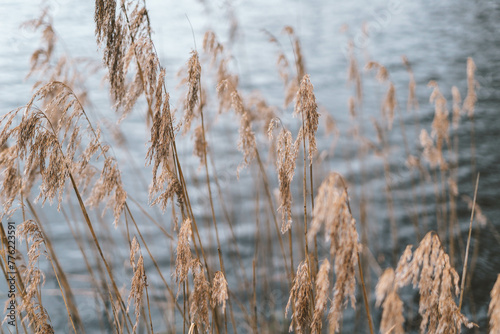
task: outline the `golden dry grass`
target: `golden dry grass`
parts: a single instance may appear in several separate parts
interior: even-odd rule
[[[93,315],[101,330],[119,333],[154,332],[212,333],[241,332],[266,333],[290,330],[299,333],[342,332],[345,309],[363,302],[356,310],[370,333],[405,333],[407,301],[400,298],[399,292],[411,283],[418,292],[419,331],[429,333],[458,333],[474,325],[462,311],[471,233],[465,249],[456,250],[455,241],[458,227],[457,200],[460,193],[473,213],[471,219],[485,225],[487,220],[474,200],[459,192],[457,175],[459,147],[456,131],[465,121],[460,116],[467,114],[474,139],[474,112],[477,101],[474,61],[469,58],[466,69],[467,93],[463,104],[458,87],[452,87],[452,114],[448,110],[448,102],[435,81],[430,81],[430,101],[435,107],[432,124],[421,124],[416,114],[414,127],[420,138],[407,138],[396,86],[386,66],[368,59],[364,69],[376,71],[375,78],[384,89],[379,119],[373,119],[377,142],[363,134],[360,112],[363,108],[363,80],[355,53],[351,46],[347,81],[355,85],[348,106],[353,128],[349,135],[361,164],[369,153],[382,158],[389,237],[394,267],[383,270],[372,253],[369,224],[380,224],[368,216],[364,184],[358,189],[335,171],[325,170],[324,155],[319,148],[319,124],[326,124],[326,136],[340,133],[326,108],[320,115],[311,76],[307,71],[300,41],[290,25],[282,30],[289,39],[293,55],[287,54],[278,37],[266,32],[270,40],[277,48],[277,71],[283,82],[283,109],[298,118],[292,123],[285,123],[279,106],[270,106],[262,95],[250,94],[240,87],[238,75],[230,71],[231,55],[212,30],[205,32],[202,55],[193,49],[181,74],[180,86],[187,91],[174,108],[165,84],[166,71],[155,49],[146,3],[97,0],[95,10],[96,40],[102,51],[111,101],[121,120],[141,108],[140,99],[145,99],[146,125],[151,132],[145,162],[151,169],[147,201],[151,207],[145,209],[125,190],[127,178],[99,128],[88,116],[84,79],[66,60],[53,62],[57,43],[47,10],[29,25],[42,31],[43,47],[33,52],[30,75],[41,74],[32,98],[27,104],[4,115],[0,120],[0,152],[2,217],[10,217],[19,209],[24,223],[18,226],[18,239],[27,241],[26,264],[21,253],[16,254],[17,332],[53,333],[51,308],[41,297],[47,276],[38,265],[47,260],[66,310],[68,332],[83,333],[87,324],[81,319],[72,285],[68,281],[49,236],[44,231],[43,203],[57,203],[58,214],[65,218],[75,240],[72,246],[80,252],[97,305],[102,309]],[[244,190],[255,206],[255,236],[253,242],[253,275],[248,274],[240,247],[247,246],[234,231],[228,208],[231,193],[220,186],[216,166],[220,158],[213,154],[213,143],[206,138],[214,123],[203,115],[218,116],[229,114],[240,124],[233,129],[240,135],[235,146],[243,155],[235,171],[238,176],[247,168],[256,188]],[[405,146],[404,158],[412,177],[410,209],[418,247],[414,251],[410,244],[401,255],[391,172],[391,133],[400,130]],[[207,180],[189,179],[202,189],[206,186],[208,202],[203,208],[204,216],[191,204],[193,188],[188,182],[186,159],[176,150],[178,141],[189,141]],[[492,289],[489,310],[490,333],[500,333],[500,277]],[[435,233],[427,228],[428,213],[419,211],[427,198],[417,192],[428,183],[434,191]],[[407,110],[415,113],[419,107],[416,82],[408,58],[402,57],[409,76]],[[287,295],[278,303],[270,303],[265,310],[256,295],[266,295],[276,281]],[[165,244],[162,254],[151,248],[142,220],[152,225]],[[1,262],[7,282],[8,236],[1,228]],[[462,282],[453,265],[462,255],[465,259]],[[118,250],[128,250],[128,264],[122,269]],[[232,233],[224,242],[219,239],[220,226]],[[161,222],[153,218],[154,206],[161,208]],[[359,207],[351,207],[352,199],[361,191]],[[475,174],[474,140],[472,144],[471,170]],[[124,271],[128,274],[126,287],[122,287]],[[127,149],[121,140],[115,144]],[[271,196],[275,185],[277,198]],[[260,143],[260,136],[270,139]]]

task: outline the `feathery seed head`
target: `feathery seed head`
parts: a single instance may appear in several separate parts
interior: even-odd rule
[[[302,115],[304,122],[304,137],[308,140],[309,162],[312,164],[314,154],[317,152],[316,139],[316,134],[318,127],[319,114],[317,111],[318,107],[314,93],[313,85],[310,80],[310,77],[307,73],[303,78],[296,96],[296,103],[294,113],[294,115]]]
[[[322,264],[316,277],[316,287],[315,302],[313,318],[311,325],[312,333],[314,334],[321,333],[322,327],[322,318],[327,305],[330,284],[329,279],[329,274],[331,266],[328,260],[324,259]]]
[[[226,307],[226,302],[229,296],[227,287],[228,285],[223,273],[220,271],[216,271],[212,284],[211,297],[211,305],[214,309],[217,304],[222,305],[222,311],[224,314]]]
[[[193,259],[189,243],[189,239],[192,233],[191,228],[191,221],[188,217],[182,224],[179,232],[177,248],[176,251],[175,270],[174,274],[176,282],[178,283],[178,290],[176,298],[177,298],[181,290],[182,283],[186,281],[188,277],[188,273],[190,268],[192,264]]]
[[[289,330],[291,333],[294,329],[299,333],[306,333],[310,327],[311,319],[312,283],[309,273],[309,269],[307,261],[303,261],[298,267],[296,276],[295,276],[289,299],[286,307],[285,314],[287,314],[293,302],[294,308],[293,307],[292,321]]]

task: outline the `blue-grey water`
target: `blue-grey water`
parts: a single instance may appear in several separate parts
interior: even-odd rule
[[[312,1],[164,1],[148,0],[147,4],[154,32],[153,38],[162,64],[167,70],[167,87],[171,93],[173,106],[180,106],[184,91],[176,88],[179,81],[177,71],[185,64],[194,45],[200,50],[206,29],[215,30],[234,58],[230,68],[239,74],[240,90],[247,94],[257,89],[270,104],[278,107],[280,117],[296,134],[297,120],[291,117],[291,108],[283,110],[284,89],[276,68],[276,46],[268,42],[264,29],[278,37],[289,57],[293,59],[289,39],[282,32],[283,26],[292,25],[300,39],[307,71],[311,76],[318,103],[336,120],[340,135],[334,151],[329,151],[334,137],[326,136],[321,118],[318,145],[323,158],[322,167],[316,170],[316,185],[330,171],[337,171],[346,176],[351,185],[354,216],[360,221],[359,202],[362,188],[366,192],[370,253],[377,262],[368,265],[373,287],[381,270],[393,264],[382,158],[370,152],[361,160],[357,158],[358,148],[348,134],[353,125],[348,110],[348,100],[355,90],[347,84],[348,55],[347,42],[352,38],[363,78],[364,100],[360,118],[363,122],[363,134],[372,141],[377,141],[371,118],[380,119],[380,108],[386,88],[375,81],[373,73],[363,70],[366,58],[386,65],[395,87],[412,154],[421,152],[412,114],[406,112],[408,75],[400,57],[405,54],[411,62],[415,76],[421,126],[430,131],[434,108],[429,101],[430,90],[426,83],[435,79],[446,99],[451,102],[451,87],[457,86],[463,98],[467,95],[466,62],[472,56],[477,67],[478,99],[474,117],[476,171],[481,173],[477,201],[488,220],[487,225],[473,232],[472,250],[477,247],[477,259],[463,313],[480,325],[479,333],[486,333],[489,293],[500,270],[499,214],[500,176],[500,123],[497,119],[500,94],[500,3],[493,1],[337,1],[316,0]],[[235,231],[249,281],[255,248],[255,192],[260,194],[262,230],[270,218],[266,205],[265,194],[253,180],[259,177],[257,166],[253,165],[236,178],[236,169],[242,158],[236,147],[238,120],[230,115],[216,115],[216,101],[209,100],[209,145],[215,157],[217,175]],[[44,77],[25,78],[30,68],[30,55],[39,45],[41,35],[20,27],[23,22],[37,17],[42,7],[38,1],[1,1],[0,13],[0,115],[23,105],[31,98],[33,82]],[[93,1],[48,1],[58,39],[56,52],[69,54],[72,58],[85,58],[99,68],[103,51],[96,46]],[[49,234],[70,281],[74,284],[82,318],[89,332],[98,332],[101,328],[96,316],[94,296],[79,249],[75,245],[63,216],[47,204],[43,211]],[[114,148],[129,195],[147,207],[147,186],[151,177],[151,169],[143,167],[149,134],[145,120],[143,100],[134,111],[120,126],[127,139],[128,153],[118,147]],[[411,178],[405,163],[405,155],[398,118],[388,138],[391,145],[389,153],[392,190],[399,229],[399,255],[404,245],[417,242],[411,219]],[[473,196],[475,176],[471,167],[471,122],[464,116],[457,133],[460,139],[460,156],[458,172],[458,206],[459,232],[455,237],[466,243],[470,212],[460,195]],[[203,169],[198,168],[198,159],[192,156],[192,139],[187,136],[178,140],[180,156],[187,174],[194,212],[204,227],[211,220]],[[118,118],[110,105],[107,84],[101,79],[106,72],[102,69],[87,77],[85,84],[89,93],[89,115],[105,129],[103,118],[114,124]],[[284,310],[288,297],[279,276],[271,282],[271,295],[266,295],[260,290],[257,304],[260,318],[272,317],[273,312]],[[236,271],[227,253],[232,251],[231,238],[218,198],[216,208],[227,265],[228,281],[237,296],[248,297],[245,291],[240,291]],[[158,230],[144,219],[142,230],[151,248],[163,268],[167,268],[173,251]],[[49,267],[41,263],[47,272],[47,297],[57,312],[48,310],[57,333],[66,331],[67,318]],[[435,229],[436,207],[432,185],[421,188],[428,201],[417,208],[428,229]],[[408,332],[418,329],[415,290],[407,289],[401,291],[405,302]],[[344,332],[367,332],[366,324],[348,307],[343,324]],[[151,209],[152,214],[171,232],[171,214],[162,215],[158,209]],[[118,269],[127,260],[127,249],[118,249],[114,264]],[[239,24],[234,41],[230,43],[230,18],[232,14]],[[213,246],[213,263],[217,263],[214,236],[202,227],[209,245]],[[273,253],[277,274],[284,269],[277,245]],[[300,172],[297,172],[295,202],[301,202]],[[153,266],[149,263],[150,281],[162,286]],[[160,330],[167,330],[158,313],[155,323]],[[381,311],[374,308],[374,321],[378,329]],[[277,182],[270,164],[271,185],[276,188]],[[266,137],[259,135],[258,144],[267,147]],[[128,278],[122,278],[121,285],[128,288]],[[104,132],[105,138],[112,142],[111,134]],[[362,309],[361,295],[358,299],[358,309]],[[20,213],[13,220],[21,221]],[[463,255],[456,255],[460,264]],[[242,300],[249,309],[249,300]],[[263,159],[268,159],[264,148]]]

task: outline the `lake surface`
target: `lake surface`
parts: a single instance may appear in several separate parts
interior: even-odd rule
[[[332,137],[325,136],[322,117],[318,139],[319,150],[325,152],[321,168],[317,172],[316,186],[328,171],[336,171],[346,176],[351,185],[354,216],[359,222],[359,201],[362,189],[366,190],[370,231],[370,251],[379,264],[369,267],[374,285],[380,269],[391,265],[390,231],[384,190],[386,182],[381,158],[369,152],[362,161],[357,157],[358,149],[348,134],[353,125],[348,109],[348,100],[355,90],[347,84],[348,55],[347,42],[351,38],[361,69],[367,57],[386,66],[394,83],[412,153],[421,152],[412,114],[406,112],[408,75],[400,57],[405,54],[411,62],[415,76],[421,126],[430,132],[435,107],[429,103],[430,88],[425,87],[430,80],[436,80],[451,112],[451,88],[457,85],[464,99],[467,92],[466,62],[472,56],[477,67],[476,76],[479,87],[474,121],[476,170],[481,173],[477,202],[490,222],[476,233],[471,247],[480,246],[471,285],[473,304],[466,297],[464,311],[469,318],[479,324],[483,333],[487,327],[487,310],[494,281],[500,272],[500,244],[496,236],[500,228],[497,218],[500,214],[500,124],[499,117],[500,92],[500,3],[493,1],[394,1],[389,4],[385,1],[256,1],[233,1],[231,5],[238,27],[236,38],[229,48],[235,60],[232,66],[239,75],[241,92],[259,90],[269,103],[282,109],[284,90],[276,68],[276,46],[268,42],[263,28],[278,37],[291,57],[288,37],[280,33],[285,25],[293,26],[300,39],[307,71],[311,76],[318,102],[336,121],[341,135],[334,153],[327,153],[332,143]],[[175,74],[186,62],[195,43],[200,50],[205,29],[213,29],[224,43],[229,40],[228,2],[221,0],[210,2],[188,1],[178,2],[149,0],[147,4],[151,17],[155,42],[162,64],[167,70],[167,86],[174,102],[181,98],[184,90],[176,88],[179,80]],[[236,147],[238,122],[233,116],[218,115],[212,106],[208,141],[215,157],[216,171],[225,197],[232,199],[227,204],[250,280],[255,243],[255,178],[258,173],[256,166],[246,169],[237,179],[235,170],[242,158]],[[37,17],[40,7],[37,1],[2,1],[0,9],[0,115],[24,104],[30,99],[35,78],[24,80],[30,68],[29,58],[39,43],[39,36],[19,27],[23,21]],[[54,27],[58,35],[58,52],[69,53],[72,58],[85,57],[100,65],[103,51],[96,47],[93,1],[50,1]],[[143,166],[149,134],[140,105],[120,126],[127,139],[129,153],[117,148],[116,153],[129,195],[147,205],[147,186],[151,177],[151,170]],[[399,227],[399,255],[407,244],[417,242],[409,213],[411,176],[406,166],[399,121],[396,117],[394,129],[387,137],[391,147],[389,158],[396,219]],[[43,212],[51,223],[47,228],[65,269],[77,286],[81,286],[82,313],[91,329],[93,309],[92,293],[82,276],[86,273],[79,251],[71,244],[71,235],[63,218],[52,207]],[[459,230],[456,238],[466,242],[470,212],[460,195],[473,196],[475,174],[471,168],[471,122],[463,118],[457,133],[460,139],[460,156],[458,172],[459,203],[458,208]],[[188,135],[178,141],[180,155],[188,176],[194,211],[200,221],[211,221],[203,170],[198,168],[198,160],[192,156],[192,142]],[[365,136],[376,142],[376,134],[371,119],[380,117],[380,107],[386,89],[375,81],[373,73],[363,70],[364,101],[360,116]],[[110,107],[106,84],[102,83],[101,71],[86,80],[90,103],[89,111],[95,122],[105,118],[114,123],[118,118]],[[432,185],[420,188],[427,201],[416,210],[427,217],[428,229],[435,228],[436,207]],[[165,243],[153,227],[144,224],[144,233],[154,254],[161,254]],[[356,313],[348,310],[345,314],[344,332],[364,332],[366,328],[355,321]],[[297,121],[290,117],[292,109],[280,110],[283,121],[297,134]],[[61,313],[52,315],[53,326],[62,330],[67,322]],[[280,294],[273,302],[277,310],[284,309],[288,297]],[[229,244],[231,235],[224,223],[221,235],[223,244]],[[295,201],[301,201],[301,183],[297,174]],[[415,297],[415,291],[404,290],[405,303]],[[216,205],[218,221],[225,221],[218,199]],[[171,248],[160,260],[167,267]],[[376,309],[374,319],[377,329],[381,312]],[[278,294],[283,292],[278,280],[273,283]],[[263,295],[259,301],[264,309],[269,301]],[[279,248],[275,248],[276,263],[280,263]],[[257,142],[265,146],[266,138],[260,135]],[[116,259],[128,258],[125,250]],[[227,277],[230,284],[237,282],[235,277]],[[340,32],[344,24],[349,27],[347,32]],[[271,185],[277,187],[277,179],[271,179]],[[260,216],[266,216],[263,203]],[[153,273],[150,281],[158,282]],[[164,219],[156,209],[155,216]],[[274,175],[270,164],[269,175]]]

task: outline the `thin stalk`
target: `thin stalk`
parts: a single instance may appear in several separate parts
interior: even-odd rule
[[[367,293],[364,279],[362,267],[360,258],[360,254],[358,254],[358,267],[360,275],[360,279],[362,284],[363,295],[364,299],[364,303],[367,314],[367,320],[369,325],[370,333],[374,334],[373,324],[372,323],[372,319],[369,307]]]
[[[95,232],[87,211],[80,194],[75,181],[71,172],[68,172],[73,188],[78,200],[83,215],[93,239],[95,245],[104,264],[109,276],[110,280],[119,302],[123,312],[132,327],[133,327],[132,321],[126,310],[127,309],[123,300],[121,296],[110,267],[104,255],[96,234]],[[126,321],[125,324],[128,329],[128,324]]]
[[[147,302],[148,311],[150,326],[151,333],[154,334],[153,324],[151,314],[150,302],[148,290],[148,284],[145,285],[145,286]]]
[[[459,306],[458,311],[460,312],[462,306],[463,298],[467,268],[468,256],[470,244],[472,229],[472,225],[474,216],[477,194],[478,186],[480,174],[478,172],[477,176],[474,194],[473,202],[469,227],[468,237],[465,256],[463,271],[462,275],[461,290],[460,295]]]
[[[73,293],[70,286],[65,274],[57,258],[51,242],[43,228],[41,223],[38,226],[43,235],[44,239],[44,243],[50,255],[49,261],[50,261],[59,284],[65,305],[68,307],[69,305],[68,313],[72,325],[76,328],[75,323],[78,325],[80,332],[85,333],[84,329],[82,325],[78,310],[75,304],[74,297]],[[30,201],[26,198],[26,203],[27,203],[37,222],[41,222],[34,208]],[[22,204],[23,210],[23,216],[25,215],[24,210],[24,204]],[[27,219],[23,218],[24,222]],[[75,333],[78,333],[75,329]]]
[[[68,316],[69,319],[75,334],[77,334],[78,333],[76,329],[75,325],[73,321],[71,312],[70,312],[67,300],[63,291],[63,287],[62,287],[60,279],[55,266],[51,258],[49,257],[48,259],[51,265],[57,281],[58,283],[59,288],[61,292],[61,295],[63,299]]]
[[[364,303],[367,315],[370,330],[370,334],[374,334],[372,319],[369,307],[368,300],[365,283],[362,267],[360,258],[360,254],[358,253],[357,259],[360,278],[362,285],[363,295],[364,299]],[[346,186],[344,178],[339,174],[337,174],[342,182],[345,191],[347,194],[347,186]],[[349,212],[352,217],[352,213],[350,205],[349,200],[347,200],[347,204]]]
[[[289,281],[290,286],[292,286],[292,282],[291,278],[293,274],[293,268],[291,268],[292,275],[288,268],[286,256],[280,230],[278,226],[277,220],[271,194],[270,192],[269,185],[266,172],[257,149],[256,147],[256,156],[260,169],[264,184],[265,191],[268,201],[272,214],[281,249],[283,257],[286,274]]]
[[[125,208],[129,214],[141,240],[141,241],[149,255],[153,263],[157,270],[159,275],[168,291],[178,310],[183,314],[183,318],[187,325],[188,324],[189,324],[180,306],[176,300],[175,295],[164,277],[161,272],[161,270],[156,260],[152,254],[142,234],[139,229],[137,224],[131,213],[129,206],[125,203]]]

